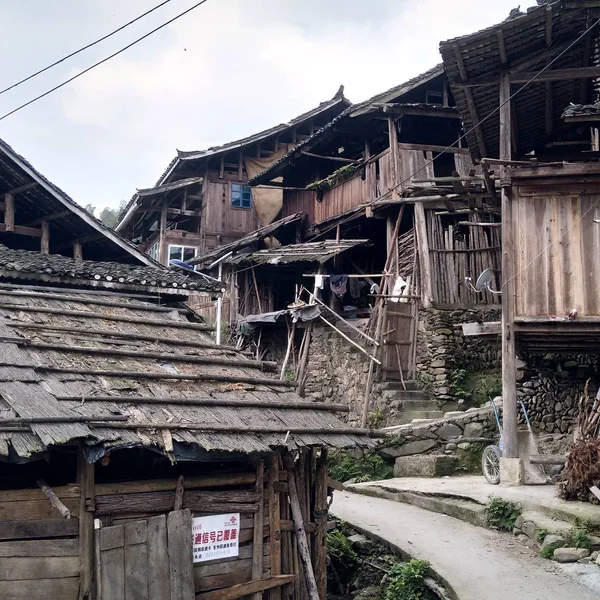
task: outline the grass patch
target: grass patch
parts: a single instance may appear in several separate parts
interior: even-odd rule
[[[365,453],[362,457],[357,457],[350,453],[341,451],[331,453],[328,461],[329,467],[329,475],[334,479],[341,482],[346,482],[350,481],[357,483],[387,479],[391,478],[393,473],[393,468],[380,455],[375,452]]]
[[[429,569],[429,562],[422,560],[413,559],[408,562],[397,564],[392,567],[389,574],[386,587],[383,594],[383,600],[433,600],[435,597],[431,591],[427,588],[424,581]]]
[[[542,543],[548,534],[550,532],[545,528],[540,528],[536,533],[536,538],[537,542]]]
[[[541,549],[539,553],[540,557],[545,558],[543,559],[553,560],[554,553],[554,549],[552,547],[548,546],[546,547]]]
[[[359,557],[352,548],[346,532],[346,526],[342,523],[335,529],[327,533],[326,541],[327,553],[331,559],[340,581],[344,586],[348,585],[359,566]]]
[[[522,511],[521,506],[512,502],[490,495],[490,499],[485,509],[486,517],[488,525],[497,528],[501,530],[510,532],[514,529],[515,523]]]
[[[491,398],[502,394],[501,378],[501,372],[497,371],[479,372],[471,372],[464,369],[457,369],[452,372],[450,382],[450,386],[455,397],[463,400],[468,404],[474,406],[481,406]]]
[[[570,532],[569,538],[568,545],[573,546],[577,548],[583,548],[591,551],[591,543],[590,536],[587,530],[583,529],[575,529]]]

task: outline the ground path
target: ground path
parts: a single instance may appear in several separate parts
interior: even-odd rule
[[[434,570],[451,585],[460,600],[599,600],[600,588],[594,591],[573,580],[575,576],[586,582],[583,571],[598,569],[596,565],[575,565],[565,568],[555,563],[539,558],[535,552],[524,546],[512,536],[473,526],[448,516],[431,512],[409,505],[379,498],[368,497],[344,491],[335,493],[331,511],[336,516],[359,528],[382,538],[414,557],[428,560]]]

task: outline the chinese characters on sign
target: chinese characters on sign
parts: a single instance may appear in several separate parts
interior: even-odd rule
[[[230,514],[216,515],[193,518],[192,527],[193,558],[194,563],[239,556],[239,536],[240,516],[238,512]]]

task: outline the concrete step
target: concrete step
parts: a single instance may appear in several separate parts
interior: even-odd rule
[[[451,516],[476,526],[486,527],[485,506],[471,501],[455,498],[427,496],[411,492],[399,491],[381,484],[376,486],[371,486],[367,484],[354,484],[345,487],[350,491],[368,496],[381,498],[413,505],[423,509]]]
[[[397,398],[400,398],[406,401],[409,400],[417,400],[426,401],[431,399],[430,395],[427,392],[419,390],[392,390]]]

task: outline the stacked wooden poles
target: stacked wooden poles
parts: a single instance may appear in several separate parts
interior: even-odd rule
[[[401,223],[404,211],[405,205],[403,204],[400,209],[392,235],[384,269],[383,287],[380,291],[380,295],[377,300],[375,309],[376,313],[376,324],[374,337],[380,344],[377,351],[381,354],[382,346],[381,341],[381,336],[384,318],[386,298],[385,297],[390,286],[390,278],[388,274],[391,262],[396,253],[396,247]],[[370,361],[365,393],[361,424],[364,429],[367,425],[375,370],[375,361]]]

